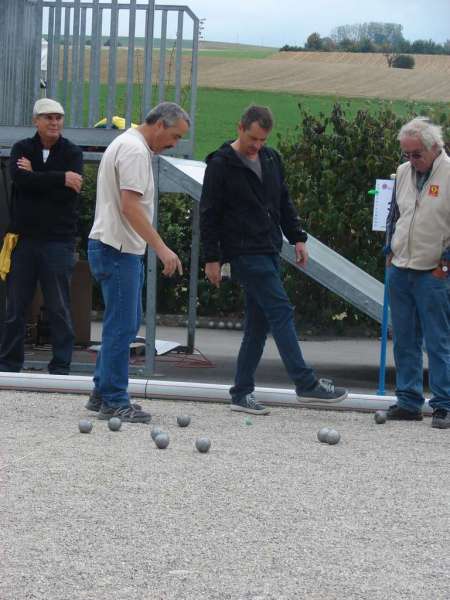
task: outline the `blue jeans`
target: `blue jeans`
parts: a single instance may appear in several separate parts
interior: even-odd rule
[[[0,371],[20,372],[24,362],[24,346],[26,319],[26,312],[32,301],[38,281],[41,288],[49,321],[53,356],[48,366],[49,372],[53,374],[69,374],[74,338],[70,308],[70,283],[75,264],[75,242],[54,242],[21,238],[18,242],[12,254],[11,270],[7,278],[7,302],[6,317],[2,327],[0,350]]]
[[[424,403],[423,390],[423,339],[428,353],[429,369],[429,383],[432,395],[429,405],[433,408],[443,408],[450,411],[450,279],[437,279],[430,272],[399,268],[392,265],[388,270],[388,289],[392,320],[394,341],[394,355],[396,367],[396,393],[399,406],[411,411],[419,411]]]
[[[239,399],[253,391],[255,386],[255,372],[262,356],[268,332],[272,334],[285,367],[289,376],[295,385],[297,394],[312,389],[318,382],[312,368],[305,364],[298,341],[294,321],[294,312],[282,284],[280,273],[280,260],[278,255],[242,255],[231,260],[232,277],[237,279],[243,288],[245,301],[245,315],[244,334],[238,357],[234,385],[230,390],[231,397]]]
[[[102,335],[101,349],[97,356],[96,366],[93,380],[95,389],[100,395],[105,406],[117,408],[129,405],[128,386],[130,343],[134,342],[140,326],[142,313],[141,297],[144,277],[143,256],[121,252],[97,240],[88,241],[88,258],[92,274],[100,284],[105,305]]]

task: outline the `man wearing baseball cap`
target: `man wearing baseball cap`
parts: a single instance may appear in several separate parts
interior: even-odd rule
[[[35,104],[33,110],[33,121],[37,131],[33,137],[21,140],[12,147],[9,164],[12,183],[12,211],[9,232],[17,235],[18,241],[12,253],[10,271],[7,277],[7,311],[0,337],[0,371],[17,372],[22,369],[24,360],[25,316],[39,281],[50,326],[53,355],[48,367],[50,374],[69,374],[74,337],[70,311],[70,283],[75,263],[75,239],[78,215],[77,208],[82,182],[82,150],[61,135],[64,121],[64,110],[60,103],[48,98],[41,98]]]

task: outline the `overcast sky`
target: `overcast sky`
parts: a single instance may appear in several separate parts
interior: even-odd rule
[[[198,18],[206,18],[204,39],[211,41],[235,42],[279,47],[285,44],[296,45],[303,45],[308,35],[316,31],[323,37],[329,35],[333,28],[340,25],[370,22],[390,22],[403,24],[403,36],[411,41],[418,39],[432,39],[440,44],[450,38],[450,0],[269,0],[190,0],[186,1],[162,0],[158,4],[181,4],[189,6]]]

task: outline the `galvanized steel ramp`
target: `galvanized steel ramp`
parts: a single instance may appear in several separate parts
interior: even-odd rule
[[[309,259],[307,267],[303,269],[296,264],[294,248],[285,240],[281,255],[283,259],[350,303],[364,313],[378,322],[382,321],[384,285],[379,281],[309,234],[308,241]],[[160,192],[171,192],[186,193],[198,202],[200,199],[203,179],[206,166],[204,162],[161,156],[159,160],[158,177],[158,187]]]

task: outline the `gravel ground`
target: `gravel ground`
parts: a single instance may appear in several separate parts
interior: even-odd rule
[[[448,600],[450,596],[450,505],[449,476],[450,432],[430,429],[430,422],[375,425],[372,415],[278,408],[268,417],[252,417],[252,425],[245,424],[246,415],[231,413],[225,405],[143,401],[156,423],[168,430],[171,440],[168,450],[157,450],[150,438],[150,426],[124,424],[120,433],[109,432],[106,423],[95,419],[91,435],[78,434],[78,419],[87,416],[82,396],[1,391],[0,396],[0,599],[5,600],[334,600],[413,600]],[[336,427],[343,437],[336,447],[317,442],[316,432],[325,425]],[[202,456],[192,448],[196,437],[203,434],[212,438],[211,452]],[[186,430],[176,426],[176,415],[189,414],[193,420]]]

